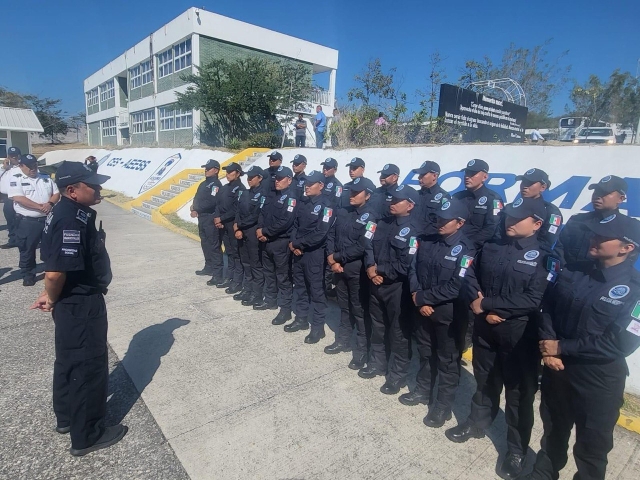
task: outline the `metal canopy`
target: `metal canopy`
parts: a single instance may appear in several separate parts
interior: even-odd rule
[[[526,96],[523,89],[519,83],[510,78],[502,78],[500,79],[485,80],[481,81],[473,82],[466,88],[472,87],[479,87],[480,92],[486,92],[492,90],[496,90],[502,93],[507,101],[523,106],[527,107]]]
[[[41,133],[45,131],[32,109],[21,109],[5,107],[0,107],[0,130],[27,132],[36,132]]]

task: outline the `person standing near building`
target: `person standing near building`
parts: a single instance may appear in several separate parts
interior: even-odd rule
[[[244,276],[242,264],[240,260],[237,241],[233,227],[235,222],[239,197],[246,188],[245,188],[240,179],[244,173],[238,163],[233,162],[222,168],[226,171],[227,184],[222,186],[217,196],[218,200],[214,214],[214,223],[215,227],[223,231],[222,238],[228,261],[228,265],[226,278],[220,283],[215,286],[218,288],[225,288],[225,293],[230,294],[238,293],[242,288],[243,276]]]
[[[333,209],[325,203],[325,198],[322,194],[326,177],[320,172],[312,171],[307,176],[305,185],[308,201],[299,205],[290,238],[289,248],[293,254],[293,277],[295,304],[294,310],[296,317],[292,323],[284,327],[284,331],[291,332],[308,329],[311,323],[311,331],[305,338],[305,343],[314,344],[325,337],[325,319],[327,307],[327,303],[323,273],[326,265],[326,255],[325,250],[328,233],[335,220]]]
[[[304,118],[302,113],[299,113],[298,118],[294,124],[295,130],[295,146],[299,148],[304,148],[306,145],[306,135],[307,123]]]
[[[372,201],[376,206],[380,218],[384,218],[390,216],[390,206],[393,200],[392,192],[397,188],[400,172],[399,167],[394,164],[385,164],[382,170],[377,172],[379,175],[379,181],[381,186],[377,188],[373,196]]]
[[[538,143],[538,141],[546,142],[544,141],[546,141],[538,129],[533,129],[533,131],[531,133],[531,139],[532,143]]]
[[[640,275],[629,259],[640,247],[640,222],[619,213],[613,213],[601,219],[593,218],[584,224],[593,232],[588,253],[590,261],[569,265],[560,272],[555,285],[548,291],[543,304],[539,346],[545,366],[542,377],[540,413],[544,430],[534,470],[527,478],[534,480],[556,480],[567,462],[568,443],[574,424],[576,428],[576,437],[573,451],[577,472],[574,478],[600,480],[605,480],[608,453],[613,447],[613,433],[622,404],[628,367],[625,359],[640,347]]]
[[[97,162],[97,160],[95,156],[90,156],[85,159],[85,165],[89,167],[94,173],[97,173],[99,166]]]
[[[534,422],[533,403],[538,384],[538,370],[540,362],[537,341],[537,321],[543,296],[549,280],[554,276],[547,271],[551,251],[539,240],[538,233],[547,215],[543,199],[521,198],[506,206],[505,235],[486,242],[476,260],[466,272],[461,298],[465,299],[476,316],[473,331],[473,371],[477,386],[471,402],[469,419],[444,432],[451,442],[462,443],[472,438],[482,438],[500,410],[500,395],[504,387],[506,400],[505,413],[508,451],[501,465],[502,478],[517,478],[522,472]]]
[[[36,251],[41,240],[46,218],[50,211],[60,198],[58,188],[48,176],[38,172],[37,159],[33,155],[27,154],[21,156],[19,163],[21,173],[13,176],[9,185],[8,194],[9,200],[13,201],[17,223],[15,233],[20,255],[19,265],[23,279],[23,286],[35,286]]]
[[[196,275],[212,276],[211,280],[206,283],[209,285],[215,285],[223,281],[223,257],[221,249],[221,231],[214,226],[214,213],[216,208],[218,195],[222,185],[218,178],[220,165],[216,160],[211,159],[203,166],[205,178],[199,185],[190,208],[190,217],[198,219],[198,231],[205,262],[203,269],[196,271]]]
[[[90,207],[100,202],[101,185],[111,177],[94,173],[80,162],[64,161],[56,171],[56,183],[63,197],[52,209],[45,223],[41,251],[45,264],[45,290],[30,308],[52,313],[55,329],[55,358],[53,380],[53,407],[57,421],[56,431],[61,434],[71,433],[71,456],[82,456],[94,451],[112,446],[123,438],[128,428],[122,425],[105,427],[104,422],[107,406],[108,380],[107,313],[104,298],[112,278],[109,258],[105,244],[106,235],[101,226],[96,228],[97,212]]]
[[[305,200],[305,180],[306,178],[305,171],[307,164],[307,160],[305,156],[298,153],[291,162],[294,175],[292,181],[292,186],[293,196],[299,201]]]
[[[562,245],[566,265],[589,259],[588,254],[590,247],[590,240],[594,233],[586,225],[593,220],[601,220],[613,214],[619,214],[619,205],[626,200],[626,193],[628,189],[627,181],[617,176],[609,175],[604,177],[597,183],[591,184],[588,188],[593,191],[591,203],[594,210],[591,212],[576,214],[569,218],[565,226],[560,233],[559,239]]]
[[[14,248],[18,246],[15,238],[16,218],[13,201],[9,200],[7,196],[8,191],[11,182],[14,182],[14,176],[22,173],[18,165],[21,155],[20,149],[16,147],[10,147],[7,151],[7,157],[4,162],[0,176],[0,192],[4,198],[3,211],[8,230],[8,242],[0,246],[0,248],[5,249]]]
[[[441,170],[438,163],[431,161],[426,161],[418,168],[411,171],[418,175],[418,180],[420,185],[419,196],[420,199],[417,211],[418,218],[421,223],[420,227],[423,235],[434,235],[438,234],[437,219],[437,214],[440,210],[442,205],[452,197],[439,185],[438,181]],[[469,217],[466,215],[465,220]]]
[[[314,128],[315,129],[316,141],[316,148],[323,149],[325,130],[326,132],[326,124],[327,122],[326,117],[322,110],[322,108],[319,104],[316,108],[317,115],[316,113]]]
[[[351,340],[354,324],[356,328],[356,342],[349,368],[357,370],[366,365],[367,351],[367,329],[365,325],[365,315],[368,310],[369,284],[364,266],[364,257],[365,245],[375,230],[378,219],[377,211],[368,203],[375,188],[374,183],[362,176],[354,179],[350,186],[350,205],[337,210],[335,225],[330,229],[327,241],[327,261],[334,275],[336,283],[337,302],[340,307],[340,324],[337,331],[334,343],[324,348],[324,353],[331,354],[352,351]]]
[[[410,214],[415,207],[418,200],[418,193],[412,187],[401,185],[391,192],[394,199],[390,207],[391,216],[380,220],[371,241],[367,243],[365,253],[365,265],[368,277],[371,281],[370,288],[371,342],[371,349],[368,364],[357,373],[362,378],[369,379],[386,374],[386,382],[380,389],[382,393],[390,395],[397,394],[402,387],[406,385],[406,378],[411,357],[411,321],[412,311],[408,280],[409,269],[418,248],[416,230]],[[386,344],[388,339],[391,354],[387,366]]]

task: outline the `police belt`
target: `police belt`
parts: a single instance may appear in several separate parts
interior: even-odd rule
[[[16,217],[19,219],[25,219],[31,221],[36,221],[42,223],[44,223],[46,219],[46,216],[34,217],[25,216],[20,214],[16,214]]]

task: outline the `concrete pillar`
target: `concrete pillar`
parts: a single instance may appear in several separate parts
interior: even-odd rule
[[[337,71],[333,68],[330,73],[329,84],[329,92],[331,105],[331,109],[332,111],[335,107],[336,75]],[[329,114],[330,113],[332,116],[332,112],[326,112]]]

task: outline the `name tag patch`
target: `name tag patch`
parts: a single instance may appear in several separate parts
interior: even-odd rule
[[[77,212],[76,219],[80,221],[85,224],[87,224],[89,215],[84,211],[80,209]]]
[[[78,248],[66,247],[62,247],[61,250],[61,254],[62,256],[73,257],[77,257],[78,255]]]
[[[68,244],[80,244],[81,242],[81,236],[80,231],[76,230],[63,230],[63,243]]]

